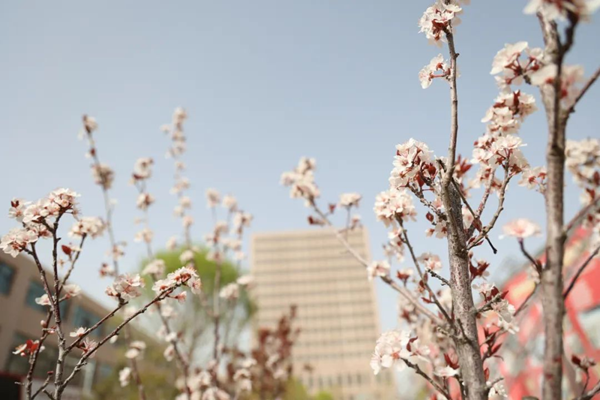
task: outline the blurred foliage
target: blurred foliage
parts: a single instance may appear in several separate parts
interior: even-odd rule
[[[138,366],[145,391],[153,399],[172,399],[176,397],[178,393],[175,387],[176,371],[171,364],[166,362],[163,355],[163,349],[156,343],[150,341],[146,341],[147,346],[142,359],[138,360]],[[121,343],[117,350],[118,358],[110,374],[93,386],[94,399],[101,400],[112,400],[116,399],[129,400],[139,400],[137,387],[133,381],[127,387],[121,387],[119,380],[119,371],[130,364],[124,355],[126,347],[121,338]],[[145,339],[138,336],[137,339]]]
[[[208,251],[207,249],[202,249],[195,253],[194,260],[197,272],[202,282],[202,288],[208,299],[212,302],[216,267],[215,261],[210,261],[206,258]],[[164,261],[166,266],[166,273],[170,273],[182,267],[180,256],[184,249],[180,248],[172,251],[163,250],[156,253],[156,258]],[[234,282],[239,278],[240,274],[234,264],[229,261],[224,261],[221,266],[221,287]],[[243,310],[248,319],[253,315],[256,310],[256,306],[250,299],[245,291],[241,291],[240,299],[238,300],[238,304]],[[144,260],[141,264],[140,271],[147,265],[148,260]],[[147,289],[151,289],[151,285],[147,285]],[[152,292],[148,291],[149,295]]]
[[[283,394],[277,399],[284,400],[334,400],[334,397],[330,393],[322,391],[313,396],[308,393],[304,385],[296,379],[290,378],[287,383]],[[244,400],[276,400],[271,397],[267,397],[263,396],[259,393],[252,393],[252,394],[240,397]]]

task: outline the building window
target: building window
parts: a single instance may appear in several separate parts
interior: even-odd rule
[[[35,300],[40,297],[46,293],[42,284],[36,281],[31,281],[29,287],[26,298],[26,304],[31,307],[41,312],[47,312],[46,307],[48,306],[43,306],[36,303]],[[66,321],[68,319],[66,318],[69,308],[70,301],[62,301],[59,306],[61,315],[63,321]]]
[[[104,380],[111,375],[113,371],[113,367],[109,364],[107,364],[101,363],[103,364],[99,364],[99,365],[96,372],[96,377],[95,381],[98,383],[102,382]]]
[[[5,367],[5,371],[17,375],[21,375],[25,376],[27,374],[29,366],[28,357],[22,357],[18,355],[13,355],[12,353],[8,356]],[[27,337],[18,333],[14,335],[12,344],[11,345],[11,350],[22,344],[26,342]]]
[[[77,327],[81,327],[90,328],[102,319],[95,314],[91,312],[80,306],[76,306],[73,317],[73,326],[77,328]],[[90,334],[98,337],[102,337],[102,329],[103,328],[99,327]]]
[[[0,293],[8,295],[10,292],[13,281],[14,275],[15,270],[10,266],[0,261]]]
[[[45,291],[43,287],[40,283],[35,281],[31,281],[28,290],[26,298],[26,304],[34,309],[38,310],[38,311],[42,312],[46,311],[45,306],[40,305],[35,302],[36,298],[38,298],[45,294]]]

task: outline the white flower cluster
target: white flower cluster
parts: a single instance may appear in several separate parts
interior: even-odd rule
[[[405,189],[399,189],[391,187],[388,191],[382,192],[376,196],[374,211],[378,220],[383,222],[387,226],[395,224],[397,219],[406,220],[416,220],[416,210],[410,193]]]
[[[145,285],[144,280],[137,274],[132,276],[127,274],[117,276],[114,281],[105,291],[108,296],[127,301],[139,297],[142,293],[142,289]]]
[[[199,278],[195,269],[191,267],[183,267],[167,275],[165,279],[158,280],[153,284],[152,290],[159,294],[168,290],[184,285],[189,287],[193,293],[199,293],[201,289],[202,285],[200,278]]]
[[[111,188],[113,183],[115,174],[111,167],[107,166],[109,165],[99,163],[92,166],[91,170],[93,178],[96,184],[100,185],[103,189],[107,190]]]
[[[540,226],[533,222],[529,220],[524,218],[520,218],[512,221],[504,225],[503,228],[504,236],[514,237],[520,240],[533,236],[538,236],[541,234],[541,230]]]
[[[374,352],[372,356],[370,364],[375,376],[384,368],[391,368],[395,363],[399,369],[403,369],[405,365],[404,360],[414,363],[421,361],[430,362],[426,356],[431,352],[427,346],[420,346],[418,338],[410,338],[410,332],[394,330],[383,333],[377,341]]]
[[[345,193],[340,195],[340,199],[339,203],[340,207],[343,207],[348,209],[352,207],[359,207],[359,203],[362,197],[360,194],[356,193]]]
[[[282,173],[280,181],[282,185],[290,187],[290,198],[302,198],[306,199],[306,205],[309,206],[312,201],[320,196],[320,192],[314,180],[314,171],[316,168],[316,161],[305,157],[301,158],[297,167],[292,171]]]
[[[101,218],[97,217],[80,217],[73,225],[69,233],[69,236],[77,238],[80,238],[84,236],[88,236],[92,238],[95,238],[102,235],[106,227],[105,223]]]
[[[523,11],[527,14],[535,14],[539,12],[548,20],[566,20],[571,12],[573,14],[579,19],[584,20],[588,20],[591,14],[600,6],[600,2],[596,0],[531,0]]]
[[[419,21],[420,32],[424,33],[430,44],[431,43],[440,46],[442,41],[446,41],[446,32],[453,32],[453,26],[460,24],[460,18],[457,16],[462,13],[462,8],[454,2],[448,2],[447,5],[445,1],[439,0],[433,5],[428,7]]]
[[[444,59],[441,53],[430,61],[428,65],[424,66],[419,73],[419,78],[422,88],[424,89],[428,88],[431,84],[434,78],[446,78],[450,76],[451,70],[448,64],[444,60]],[[439,71],[438,75],[436,73]]]
[[[34,243],[40,238],[45,238],[52,237],[48,227],[53,227],[57,218],[67,213],[78,216],[77,199],[80,195],[75,192],[68,189],[61,188],[50,192],[47,197],[41,199],[34,203],[27,202],[21,199],[12,199],[9,211],[9,217],[16,219],[23,226],[13,228],[0,239],[0,248],[6,253],[14,257],[27,248],[29,244]]]

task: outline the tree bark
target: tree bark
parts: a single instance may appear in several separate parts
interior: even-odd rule
[[[448,247],[451,277],[450,281],[455,319],[455,323],[458,331],[455,340],[455,345],[458,355],[461,375],[467,394],[467,400],[487,400],[487,385],[479,346],[475,307],[473,298],[469,273],[469,260],[467,246],[467,237],[463,224],[461,199],[455,187],[451,184],[445,186],[442,190],[442,199],[448,220]]]
[[[564,313],[563,288],[563,264],[566,235],[564,227],[564,194],[565,136],[566,120],[561,113],[559,96],[561,85],[560,79],[562,70],[563,52],[555,23],[546,20],[540,15],[545,44],[545,53],[552,63],[557,66],[557,77],[552,85],[548,84],[541,87],[541,94],[546,113],[548,128],[548,142],[546,151],[547,171],[547,188],[545,197],[546,213],[546,262],[541,275],[541,280],[544,332],[544,343],[542,400],[560,400],[562,396],[563,323]]]
[[[542,272],[542,302],[544,311],[543,316],[545,331],[544,376],[542,395],[543,400],[557,400],[562,398],[561,390],[562,384],[563,325],[564,312],[563,291],[563,266],[565,238],[563,213],[564,207],[564,182],[565,142],[564,125],[560,124],[558,129],[550,129],[550,138],[546,154],[548,169],[548,183],[546,197],[547,226],[546,231],[547,238],[546,251],[546,265]]]

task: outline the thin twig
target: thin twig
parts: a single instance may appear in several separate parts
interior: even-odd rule
[[[579,93],[573,102],[573,104],[566,110],[566,114],[567,116],[574,112],[575,111],[575,107],[577,104],[586,93],[600,76],[600,68],[598,68],[592,75],[588,80]]]
[[[570,293],[574,287],[577,281],[582,274],[585,269],[598,254],[600,251],[600,245],[593,250],[588,257],[579,268],[577,272],[574,276],[569,285],[563,294],[563,298],[565,301]]]
[[[421,369],[416,363],[412,363],[406,359],[402,359],[406,364],[410,368],[414,370],[417,374],[421,376],[425,379],[442,395],[447,399],[451,400],[451,395],[432,378]]]
[[[444,317],[448,323],[452,325],[452,320],[443,306],[439,301],[436,295],[427,282],[426,276],[423,272],[417,259],[416,255],[408,237],[407,230],[405,229],[401,218],[397,218],[397,220],[400,225],[404,242],[409,250],[410,255],[413,262],[417,270],[421,280],[426,288],[430,295],[432,300],[441,312]]]
[[[412,294],[409,290],[399,285],[388,276],[383,276],[381,279],[404,297],[420,311],[438,325],[442,325],[443,323],[439,317],[437,316],[427,308],[422,305]],[[338,240],[355,259],[366,268],[369,264],[350,244],[335,228],[327,217],[315,203],[314,199],[309,200],[312,207],[323,220],[327,226],[333,229],[334,234]]]

